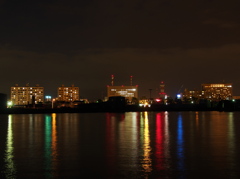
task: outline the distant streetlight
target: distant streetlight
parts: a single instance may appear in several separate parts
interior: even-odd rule
[[[53,110],[54,106],[55,99],[52,99],[52,108]]]
[[[181,99],[181,94],[177,94],[177,99]]]
[[[8,101],[7,104],[7,108],[11,108],[13,106],[13,102],[12,101]]]
[[[45,96],[45,98],[47,102],[51,101],[51,98],[53,97],[49,96]]]

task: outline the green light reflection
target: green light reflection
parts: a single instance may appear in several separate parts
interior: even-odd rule
[[[52,135],[51,120],[51,116],[47,115],[46,114],[45,121],[45,147],[44,151],[45,155],[45,170],[48,171],[44,173],[46,173],[46,177],[49,178],[51,175],[51,151],[52,153],[51,149]]]

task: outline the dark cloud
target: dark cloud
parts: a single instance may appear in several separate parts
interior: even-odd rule
[[[0,30],[1,36],[0,49],[1,69],[0,74],[4,77],[2,81],[2,92],[8,93],[10,87],[16,83],[23,84],[27,83],[34,84],[39,83],[46,88],[46,93],[55,94],[58,86],[62,84],[68,85],[75,84],[81,88],[81,94],[88,98],[98,98],[106,93],[105,88],[110,82],[110,75],[115,74],[116,78],[115,82],[120,85],[129,83],[129,76],[134,75],[134,83],[139,85],[140,91],[140,96],[148,96],[148,88],[157,89],[161,80],[166,81],[166,89],[170,95],[174,95],[182,88],[200,88],[200,83],[222,82],[223,80],[234,83],[235,89],[239,89],[238,73],[240,40],[239,31],[239,2],[234,0],[228,2],[211,0],[191,1],[155,0],[143,1],[135,0],[129,1],[91,0],[87,1],[73,0],[66,1],[44,0],[42,1],[0,1],[0,14],[3,18],[1,22],[2,26]],[[237,94],[239,90],[233,90]]]
[[[115,74],[115,85],[130,85],[129,75],[134,75],[134,84],[138,84],[140,88],[140,95],[148,95],[148,88],[158,88],[161,81],[166,81],[168,92],[171,96],[175,94],[182,85],[186,88],[200,88],[201,83],[221,82],[224,80],[227,82],[238,82],[239,71],[238,70],[240,54],[240,45],[234,44],[215,48],[183,49],[184,48],[162,49],[164,50],[155,49],[86,49],[71,57],[67,56],[63,53],[37,53],[22,51],[18,51],[2,49],[0,52],[3,66],[0,76],[7,76],[7,80],[3,80],[9,86],[1,88],[6,90],[16,83],[22,83],[29,82],[33,84],[40,83],[45,86],[46,92],[55,93],[58,86],[62,84],[69,85],[74,84],[79,86],[84,94],[84,96],[98,98],[100,90],[106,92],[106,85],[110,84],[110,75]],[[94,91],[91,95],[90,91]]]
[[[30,48],[35,50],[56,51],[72,51],[84,48],[140,48],[193,47],[203,47],[208,40],[208,45],[213,46],[220,42],[216,40],[224,34],[226,39],[222,39],[220,46],[224,44],[229,40],[233,41],[239,41],[239,37],[232,39],[239,29],[238,11],[237,6],[239,3],[235,1],[230,5],[216,1],[185,1],[181,2],[169,1],[158,1],[154,0],[148,1],[113,1],[107,0],[103,1],[48,1],[21,3],[4,2],[2,15],[6,17],[3,21],[5,37],[3,41],[23,47]],[[230,27],[234,25],[235,34],[231,35],[234,31],[218,30],[222,27]],[[218,26],[209,25],[214,24]]]

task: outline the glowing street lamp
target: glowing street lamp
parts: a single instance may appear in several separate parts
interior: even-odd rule
[[[51,102],[52,97],[48,95],[46,96],[45,97],[45,101],[47,102]]]
[[[177,94],[177,99],[181,99],[181,94]]]
[[[52,108],[53,110],[54,106],[55,99],[52,99]]]
[[[13,102],[12,101],[8,101],[7,104],[7,108],[11,108],[13,106]]]

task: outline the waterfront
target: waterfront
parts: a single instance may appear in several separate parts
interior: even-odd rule
[[[240,125],[240,112],[222,112],[211,111],[207,112],[137,112],[115,113],[66,113],[58,114],[54,113],[50,114],[4,114],[0,115],[0,154],[1,178],[78,178],[82,177],[87,178],[240,178],[240,173],[239,169],[240,165],[240,143],[236,142],[240,135],[240,130],[237,129]]]

